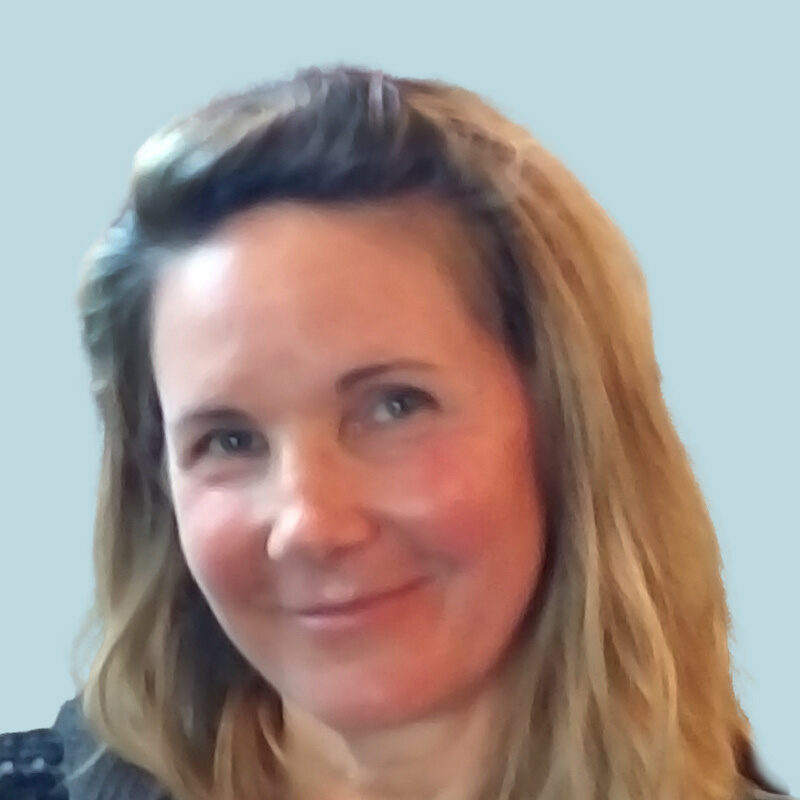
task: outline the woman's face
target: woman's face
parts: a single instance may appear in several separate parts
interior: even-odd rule
[[[189,568],[230,640],[285,699],[338,729],[374,727],[416,718],[444,708],[480,688],[505,653],[538,579],[543,552],[543,511],[533,458],[535,429],[521,381],[502,347],[474,320],[448,274],[475,257],[455,216],[433,203],[407,201],[354,209],[288,204],[257,208],[239,215],[168,266],[155,292],[152,357],[164,415],[170,478],[181,543]]]

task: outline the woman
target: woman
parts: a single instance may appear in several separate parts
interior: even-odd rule
[[[251,798],[687,798],[713,800],[765,796],[751,757],[750,732],[732,688],[719,550],[706,508],[661,396],[643,277],[622,235],[572,175],[527,134],[466,90],[444,85],[341,69],[316,71],[220,100],[155,135],[138,153],[126,207],[91,253],[80,296],[85,338],[105,433],[96,536],[97,622],[100,642],[79,701],[65,705],[56,726],[66,740],[73,795],[89,798],[170,795],[178,800],[245,800]],[[108,750],[93,754],[89,727]]]

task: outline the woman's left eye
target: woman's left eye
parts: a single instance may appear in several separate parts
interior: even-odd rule
[[[430,394],[422,390],[412,387],[397,387],[383,392],[373,407],[371,416],[373,421],[382,424],[402,420],[411,416],[423,409],[428,409],[436,407],[436,402]]]

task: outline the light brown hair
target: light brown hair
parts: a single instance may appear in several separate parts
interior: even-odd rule
[[[749,729],[733,691],[728,645],[728,619],[716,537],[703,499],[662,397],[644,281],[634,254],[612,221],[570,172],[530,135],[469,91],[440,83],[394,79],[373,71],[344,69],[303,71],[294,78],[224,98],[158,132],[139,150],[124,210],[89,254],[79,300],[104,435],[95,545],[97,593],[92,625],[99,638],[83,691],[84,712],[99,736],[125,758],[149,771],[179,800],[250,800],[280,797],[281,701],[225,637],[191,578],[181,553],[163,473],[163,431],[149,356],[149,313],[153,283],[171,255],[207,236],[224,218],[257,204],[285,200],[325,203],[370,203],[419,192],[453,205],[475,231],[493,304],[500,310],[496,330],[523,375],[541,427],[547,511],[547,569],[520,634],[518,702],[496,772],[487,777],[486,798],[731,800],[744,785],[742,754],[749,752]]]

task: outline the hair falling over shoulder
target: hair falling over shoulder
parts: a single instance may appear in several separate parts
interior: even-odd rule
[[[644,280],[634,254],[614,224],[573,175],[523,129],[468,91],[441,83],[395,79],[376,72],[339,68],[303,71],[293,78],[223,98],[161,130],[139,150],[124,210],[89,253],[79,297],[83,331],[105,435],[95,538],[96,601],[88,628],[99,637],[83,688],[84,711],[98,735],[122,756],[152,773],[178,800],[261,800],[281,797],[281,709],[279,699],[227,640],[193,582],[181,554],[163,470],[163,434],[149,356],[149,304],[152,286],[164,256],[196,242],[227,216],[259,203],[291,199],[333,203],[370,203],[410,193],[428,194],[458,208],[481,244],[487,291],[478,301],[523,374],[545,436],[540,444],[548,508],[546,574],[532,601],[515,651],[517,700],[500,759],[484,790],[494,800],[642,800],[733,800],[745,783],[739,764],[751,737],[732,687],[726,606],[718,546],[709,514],[662,397]]]

